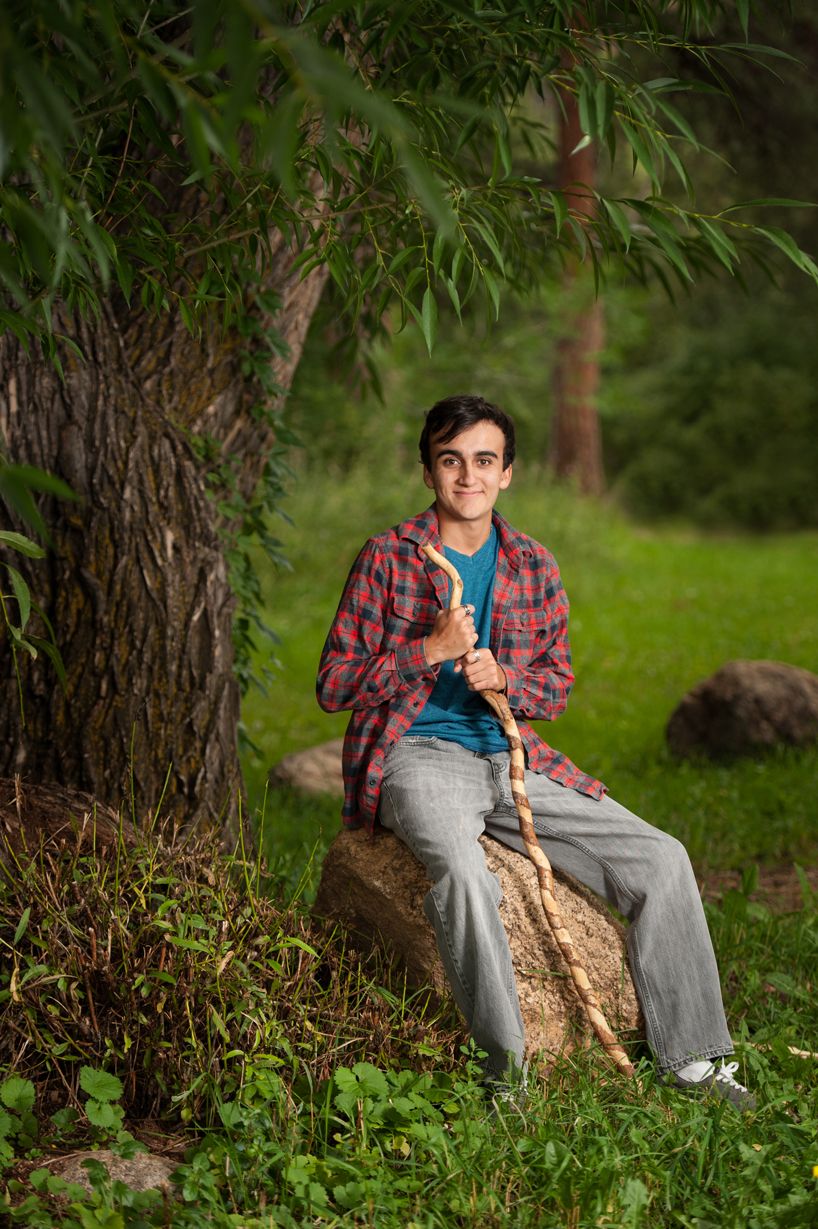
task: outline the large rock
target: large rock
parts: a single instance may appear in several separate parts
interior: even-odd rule
[[[270,769],[270,779],[272,783],[289,785],[309,793],[326,793],[344,796],[344,785],[342,771],[342,759],[343,739],[339,738],[287,755]]]
[[[804,669],[780,662],[761,660],[737,660],[728,663],[714,674],[698,684],[683,698],[669,720],[666,735],[670,750],[679,757],[702,754],[713,758],[752,754],[767,750],[779,744],[802,746],[818,742],[818,676]]]
[[[431,885],[424,870],[409,850],[391,833],[381,831],[374,836],[362,831],[341,832],[326,854],[315,907],[316,914],[339,920],[367,944],[381,943],[402,959],[413,982],[432,986],[444,998],[449,992],[432,929],[423,912],[422,902]],[[504,895],[499,909],[509,936],[530,1057],[542,1051],[546,1057],[569,1049],[589,1037],[589,1025],[544,914],[534,868],[527,858],[488,838],[481,838],[489,868],[498,875]],[[623,928],[592,893],[560,874],[555,887],[564,920],[615,1033],[641,1028],[641,1016],[626,960]]]
[[[52,1161],[49,1166],[50,1170],[65,1181],[80,1185],[90,1192],[93,1188],[85,1161],[97,1161],[105,1167],[112,1182],[119,1181],[132,1190],[139,1191],[158,1189],[168,1194],[172,1193],[171,1175],[178,1167],[178,1162],[148,1151],[138,1153],[129,1158],[124,1158],[109,1150],[103,1150],[79,1152]]]

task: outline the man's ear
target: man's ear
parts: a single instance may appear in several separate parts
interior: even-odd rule
[[[499,484],[499,488],[503,490],[507,489],[511,482],[512,476],[512,466],[510,465],[502,472]]]
[[[423,469],[423,480],[426,486],[430,489],[434,489],[434,484],[432,476],[429,470],[424,466]]]

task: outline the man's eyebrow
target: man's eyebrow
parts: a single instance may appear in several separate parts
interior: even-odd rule
[[[450,448],[441,448],[436,457],[441,457],[445,455],[450,455],[459,459],[463,458],[464,454],[458,450]],[[499,454],[495,451],[487,449],[477,451],[471,455],[478,457],[486,457],[497,458]]]

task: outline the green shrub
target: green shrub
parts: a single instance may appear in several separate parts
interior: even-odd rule
[[[38,1134],[37,1120],[32,1111],[34,1106],[36,1092],[32,1081],[16,1076],[10,1076],[0,1083],[0,1169],[9,1162],[17,1151],[25,1150],[35,1142]]]
[[[642,518],[670,517],[687,519],[707,527],[729,526],[763,531],[818,526],[815,483],[818,472],[818,359],[813,340],[814,321],[781,295],[756,303],[750,300],[728,302],[715,292],[697,297],[695,317],[690,309],[671,320],[668,310],[658,312],[648,349],[635,349],[614,377],[604,427],[606,463],[614,487],[629,508]]]
[[[359,1055],[390,1063],[432,1055],[445,1065],[452,1063],[451,1043],[462,1035],[458,1026],[434,1013],[428,994],[410,995],[401,976],[376,956],[364,961],[332,928],[272,899],[261,867],[222,854],[211,837],[192,842],[157,833],[140,835],[132,848],[123,842],[111,852],[45,847],[26,859],[7,850],[0,860],[0,932],[12,936],[0,976],[0,1065],[35,1082],[42,1105],[52,1093],[62,1105],[68,1089],[76,1104],[80,1086],[91,1098],[85,1113],[100,1127],[114,1128],[119,1115],[177,1118],[201,1123],[212,1121],[221,1102],[260,1084],[288,1087],[295,1078],[325,1079],[339,1060]],[[123,1085],[122,1110],[97,1076],[88,1088],[88,1067],[109,1071]],[[393,1017],[395,1001],[405,1007],[398,1024]]]

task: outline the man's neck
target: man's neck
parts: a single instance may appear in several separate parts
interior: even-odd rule
[[[487,519],[473,522],[462,522],[445,519],[439,519],[439,528],[441,539],[444,545],[462,554],[469,556],[476,554],[487,541],[490,535],[492,526],[492,520],[490,515]]]

